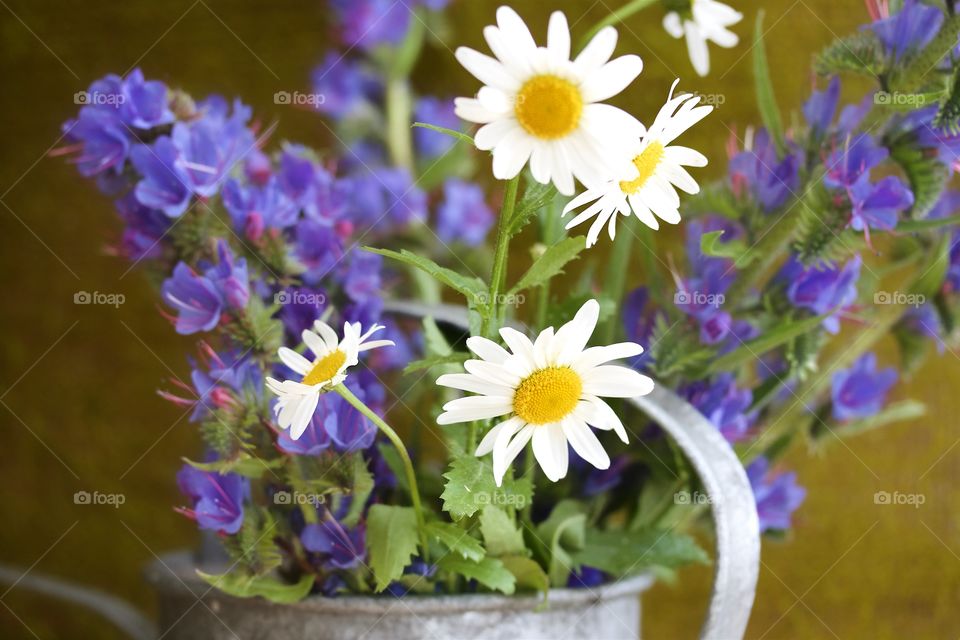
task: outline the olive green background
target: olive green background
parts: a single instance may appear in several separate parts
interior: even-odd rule
[[[197,451],[199,437],[180,411],[154,395],[167,379],[188,374],[184,356],[193,349],[193,340],[176,336],[157,310],[157,298],[141,273],[102,250],[119,228],[110,203],[62,159],[45,155],[60,145],[59,125],[77,111],[72,95],[103,74],[141,66],[146,74],[199,95],[215,92],[242,97],[265,123],[279,122],[277,137],[323,147],[331,142],[330,132],[316,115],[272,103],[274,91],[306,90],[310,71],[331,42],[321,2],[178,0],[156,2],[0,0],[0,65],[4,86],[0,99],[0,248],[3,315],[0,345],[0,496],[0,561],[94,585],[146,608],[154,606],[140,569],[158,554],[195,543],[195,526],[171,510],[179,501],[173,478],[180,457]],[[748,635],[753,638],[936,638],[956,636],[960,620],[960,552],[957,475],[960,363],[949,351],[896,390],[897,397],[914,397],[930,404],[928,417],[814,452],[796,451],[788,461],[810,492],[788,540],[765,542],[757,601]],[[726,139],[758,119],[751,87],[749,37],[758,3],[734,2],[747,16],[735,29],[745,42],[732,51],[711,47],[713,71],[706,80],[695,77],[682,44],[664,35],[658,6],[630,19],[622,29],[618,53],[635,52],[645,58],[645,72],[617,101],[649,123],[676,76],[684,88],[718,96],[724,104],[682,142],[705,151],[713,163],[697,175],[716,178],[724,172]],[[780,104],[796,110],[811,88],[810,61],[817,50],[867,17],[857,0],[774,0],[764,3],[771,65]],[[118,638],[110,627],[81,609],[33,596],[19,585],[0,594],[0,637]],[[497,2],[459,0],[451,12],[456,27],[426,51],[417,72],[417,88],[452,95],[473,93],[477,83],[457,66],[450,50],[461,44],[480,46],[480,26],[491,22]],[[659,585],[645,599],[645,625],[650,638],[695,638],[708,596],[711,568],[683,570],[676,586]],[[542,39],[549,10],[565,9],[576,37],[621,3],[610,0],[519,3],[515,5]],[[127,299],[120,308],[72,304],[76,291],[122,293]],[[74,505],[77,490],[125,494],[121,507]],[[921,507],[874,504],[875,491],[923,494]]]

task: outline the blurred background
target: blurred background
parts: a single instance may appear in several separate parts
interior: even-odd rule
[[[111,203],[62,159],[47,156],[61,145],[60,125],[77,111],[74,94],[108,72],[123,74],[137,65],[148,75],[200,97],[213,92],[243,99],[263,122],[280,124],[274,138],[322,148],[333,144],[318,115],[273,102],[274,92],[308,89],[309,74],[332,43],[323,2],[211,0],[45,2],[0,0],[0,68],[7,86],[0,96],[0,122],[6,133],[0,151],[0,280],[3,292],[0,351],[0,484],[3,488],[0,562],[98,587],[150,611],[154,605],[141,571],[157,554],[197,544],[196,526],[171,510],[182,502],[173,479],[181,457],[199,450],[199,438],[177,409],[154,394],[170,378],[186,376],[193,340],[177,336],[158,311],[156,293],[143,275],[103,249],[119,229]],[[930,406],[928,416],[817,451],[794,451],[787,461],[809,492],[789,539],[765,540],[757,599],[748,635],[752,638],[954,637],[960,622],[960,445],[960,357],[948,351],[895,389],[899,397],[914,397]],[[658,5],[635,16],[620,28],[619,53],[636,52],[646,61],[643,75],[615,101],[649,122],[676,76],[684,89],[723,97],[715,114],[687,136],[685,144],[703,150],[712,161],[697,177],[715,178],[724,174],[726,139],[759,119],[753,97],[749,47],[758,2],[730,2],[746,16],[735,28],[742,45],[729,51],[711,47],[712,73],[702,80],[692,71],[683,45],[664,34]],[[777,96],[788,123],[812,88],[811,61],[819,49],[868,18],[858,0],[768,0],[763,3],[769,55]],[[0,587],[0,636],[7,638],[119,638],[119,633],[86,610],[37,596],[16,585]],[[455,29],[423,56],[414,78],[419,88],[438,95],[470,95],[476,82],[456,65],[451,50],[461,43],[480,47],[480,26],[491,23],[498,1],[456,0],[450,10]],[[713,572],[707,567],[681,571],[677,585],[659,585],[644,599],[646,635],[651,638],[695,638],[703,617]],[[514,1],[540,40],[550,10],[564,9],[576,37],[621,4],[622,0]],[[77,291],[123,294],[125,303],[115,306],[73,304]],[[77,491],[123,494],[121,506],[75,504]],[[922,505],[877,505],[877,491],[921,494]],[[849,100],[865,87],[846,83]]]

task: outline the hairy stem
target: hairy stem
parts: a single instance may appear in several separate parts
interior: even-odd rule
[[[500,319],[501,296],[504,285],[509,255],[509,245],[510,239],[509,228],[515,207],[520,176],[519,174],[507,183],[498,223],[496,245],[490,283],[490,293],[488,308],[484,314],[481,329],[481,333],[485,335],[495,334],[499,329]]]
[[[599,31],[608,26],[615,25],[658,1],[659,0],[632,0],[611,13],[607,17],[593,25],[587,32],[580,42],[581,47],[585,46]]]

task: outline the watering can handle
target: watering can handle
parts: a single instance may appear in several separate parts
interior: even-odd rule
[[[700,636],[702,640],[736,640],[744,636],[754,599],[759,570],[760,546],[759,524],[751,485],[737,456],[715,426],[690,404],[662,385],[657,385],[649,395],[629,400],[636,407],[661,426],[680,447],[693,465],[708,494],[716,533],[716,571],[708,614]],[[387,301],[385,311],[418,317],[431,316],[435,320],[465,329],[469,326],[467,309],[452,305],[433,305],[429,307],[409,301]]]

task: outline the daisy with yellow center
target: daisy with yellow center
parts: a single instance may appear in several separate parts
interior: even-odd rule
[[[363,334],[360,323],[345,323],[342,341],[330,326],[318,319],[314,324],[315,332],[308,330],[302,331],[302,340],[314,355],[313,361],[286,347],[281,347],[277,353],[283,363],[301,377],[299,381],[291,379],[280,381],[270,377],[266,378],[267,387],[280,398],[274,408],[281,429],[289,429],[292,440],[298,440],[308,425],[317,407],[320,394],[337,386],[346,378],[346,369],[357,364],[359,353],[375,348],[395,345],[391,340],[367,340],[384,326],[376,325]]]
[[[591,428],[614,431],[626,443],[627,435],[623,423],[602,397],[627,398],[648,394],[653,388],[652,380],[629,368],[606,364],[610,361],[640,355],[643,350],[640,345],[629,342],[585,348],[597,324],[599,305],[596,300],[588,300],[573,319],[555,332],[552,327],[545,330],[532,342],[520,332],[510,328],[501,329],[500,334],[510,351],[488,339],[475,336],[468,339],[467,347],[481,359],[464,362],[467,373],[442,375],[436,384],[478,394],[449,401],[437,421],[442,425],[497,418],[504,418],[484,436],[475,453],[478,457],[492,453],[495,479],[499,486],[508,467],[530,441],[537,462],[552,482],[565,477],[568,467],[568,444],[581,457],[599,469],[608,469],[611,460]]]
[[[689,148],[671,144],[679,135],[700,121],[713,110],[712,106],[698,105],[700,98],[690,94],[672,95],[677,83],[675,80],[666,102],[650,129],[636,142],[632,165],[635,178],[621,179],[627,170],[619,177],[607,179],[605,184],[587,190],[569,202],[563,211],[564,215],[588,203],[592,203],[565,226],[568,230],[594,217],[586,239],[587,248],[594,245],[606,224],[611,240],[615,237],[617,216],[633,213],[645,224],[655,230],[659,228],[657,217],[670,224],[677,224],[681,219],[679,211],[680,200],[676,187],[689,194],[698,194],[699,186],[684,167],[688,166],[701,167],[707,165],[707,158],[699,152]]]
[[[563,13],[555,12],[550,16],[547,47],[538,47],[520,16],[508,6],[497,10],[497,25],[484,27],[484,36],[495,58],[465,47],[459,47],[455,54],[459,62],[484,84],[475,98],[457,98],[456,114],[466,121],[482,124],[475,137],[476,148],[493,151],[493,175],[502,181],[515,177],[529,160],[532,176],[542,184],[553,182],[561,194],[574,194],[574,176],[586,186],[600,180],[605,173],[604,168],[617,167],[619,160],[630,157],[620,141],[642,135],[644,126],[623,110],[599,102],[618,94],[638,76],[643,66],[639,56],[629,55],[610,60],[617,42],[617,32],[612,26],[601,30],[574,60],[570,60],[571,48],[569,27]]]

